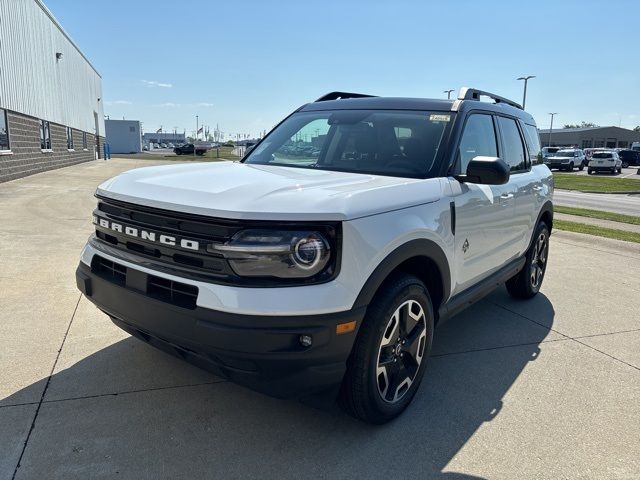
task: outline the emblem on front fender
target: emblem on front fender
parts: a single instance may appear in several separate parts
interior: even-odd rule
[[[464,244],[463,242],[462,249],[463,253],[466,253],[469,248],[469,244],[468,239],[465,239]]]

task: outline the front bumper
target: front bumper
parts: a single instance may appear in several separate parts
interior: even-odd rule
[[[613,168],[617,168],[613,166],[615,165],[611,165],[605,166],[601,165],[595,166],[589,165],[588,168],[589,170],[594,171],[602,171],[611,172]]]
[[[552,168],[568,168],[571,162],[570,160],[559,162],[544,162],[547,167],[551,169]]]
[[[342,335],[336,335],[336,324],[356,321],[359,328],[366,308],[336,313],[302,316],[266,316],[237,314],[200,307],[186,308],[150,297],[145,290],[147,273],[127,268],[127,280],[120,284],[106,278],[81,261],[76,272],[77,284],[82,293],[99,308],[110,316],[115,324],[129,333],[148,343],[229,380],[269,395],[281,398],[303,397],[339,387],[346,370],[345,366],[358,330]],[[299,335],[311,335],[314,343],[309,347],[302,347]]]

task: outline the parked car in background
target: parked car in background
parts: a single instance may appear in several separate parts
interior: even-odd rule
[[[594,172],[605,171],[613,174],[617,173],[621,173],[622,166],[622,162],[617,152],[610,150],[608,151],[604,150],[600,150],[593,153],[592,158],[589,162],[587,171],[589,175]]]
[[[636,151],[640,151],[640,142],[633,142],[631,146],[631,149]]]
[[[576,167],[581,171],[583,170],[586,164],[586,158],[584,153],[581,149],[577,149],[562,149],[557,151],[553,156],[545,158],[544,162],[550,169],[555,168],[562,170],[572,171]]]
[[[626,168],[629,166],[640,166],[640,150],[623,149],[618,152],[618,154],[622,162],[622,167]]]
[[[173,150],[176,155],[190,154],[193,155],[195,149],[195,154],[201,156],[205,154],[208,149],[208,146],[198,145],[194,145],[193,143],[189,143],[181,146],[175,147]]]

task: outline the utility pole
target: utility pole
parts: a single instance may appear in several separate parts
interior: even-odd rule
[[[196,124],[197,122],[196,131],[196,141],[199,140],[199,117],[200,116],[196,115]]]
[[[550,116],[551,114],[551,121],[549,133],[548,138],[548,145],[550,148],[551,144],[551,136],[553,129],[553,122],[554,116],[558,114],[557,112],[549,113]]]
[[[450,94],[455,90],[453,89],[448,89],[450,90],[446,90],[442,92],[447,94],[447,99],[450,99]]]
[[[524,89],[522,107],[524,110],[526,102],[527,87],[527,83],[529,79],[535,78],[535,76],[533,75],[528,75],[530,76],[520,77],[516,79],[519,80],[523,80],[524,82]]]

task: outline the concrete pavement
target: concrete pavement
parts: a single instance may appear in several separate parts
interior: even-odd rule
[[[640,246],[565,232],[553,233],[548,273],[541,294],[527,302],[512,301],[502,288],[439,328],[423,385],[409,410],[398,420],[379,428],[362,424],[337,411],[320,411],[297,403],[274,400],[223,381],[126,336],[76,290],[74,278],[79,252],[92,227],[90,219],[95,185],[119,171],[154,162],[115,159],[108,162],[96,161],[0,184],[0,427],[0,479],[81,478],[386,478],[537,478],[636,478],[640,468],[640,328],[637,311]]]

